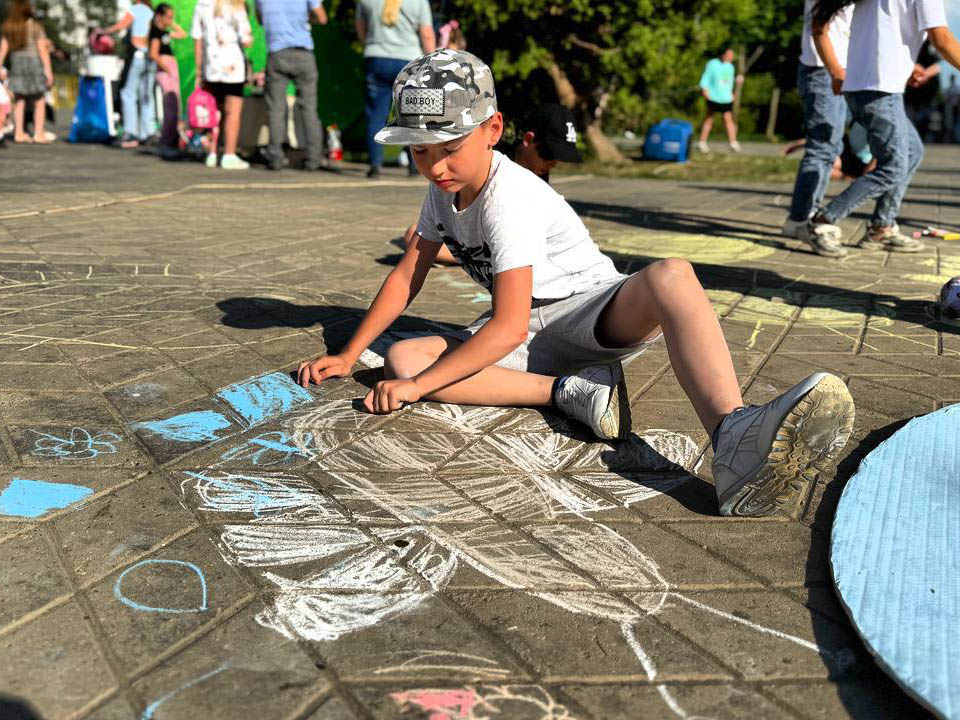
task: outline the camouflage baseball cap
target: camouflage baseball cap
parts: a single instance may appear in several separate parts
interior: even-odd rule
[[[465,51],[442,49],[413,60],[401,70],[393,84],[393,102],[397,117],[394,123],[381,129],[374,137],[377,142],[383,144],[436,144],[459,138],[469,133],[498,111],[492,73],[489,67],[475,56]]]

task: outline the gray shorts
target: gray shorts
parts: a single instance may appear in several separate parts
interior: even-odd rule
[[[605,347],[598,342],[595,332],[600,314],[629,276],[620,276],[599,284],[595,289],[557,300],[535,300],[532,307],[527,339],[524,343],[495,364],[501,367],[547,375],[572,374],[585,367],[618,360],[626,362],[640,354],[660,336],[631,347],[617,348]],[[483,314],[468,327],[459,339],[463,340],[475,333],[493,316],[491,310]]]

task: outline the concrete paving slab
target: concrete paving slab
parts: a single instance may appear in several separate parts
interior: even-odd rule
[[[673,717],[921,717],[920,710],[880,673],[848,626],[831,585],[824,551],[839,491],[862,457],[907,418],[959,400],[960,324],[939,318],[931,303],[944,279],[960,272],[956,247],[935,239],[916,257],[852,251],[842,262],[820,258],[780,234],[790,187],[557,176],[555,182],[620,269],[636,271],[658,258],[679,255],[693,261],[728,339],[747,402],[765,402],[813,371],[831,369],[849,383],[859,408],[851,444],[815,486],[777,517],[753,522],[717,518],[708,439],[685,400],[660,343],[626,369],[635,435],[621,444],[593,443],[585,430],[551,412],[419,404],[387,419],[364,414],[358,401],[383,373],[371,368],[311,390],[303,405],[260,420],[217,395],[230,384],[295,369],[300,361],[341,349],[399,253],[393,242],[415,218],[427,184],[388,168],[379,184],[366,181],[360,166],[346,166],[342,174],[226,173],[103,148],[60,145],[6,150],[3,176],[17,191],[0,194],[0,493],[17,477],[91,490],[81,501],[31,517],[0,517],[0,583],[12,597],[0,608],[0,675],[5,693],[47,718],[195,718],[362,718],[487,716],[581,718]],[[436,269],[395,330],[440,334],[470,322],[486,307],[490,297],[455,268]],[[930,149],[903,207],[903,225],[960,226],[955,148]],[[848,242],[863,230],[859,214],[842,224]]]

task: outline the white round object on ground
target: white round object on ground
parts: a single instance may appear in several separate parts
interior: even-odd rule
[[[940,293],[940,306],[944,315],[953,318],[960,318],[960,276],[955,276],[942,286]]]

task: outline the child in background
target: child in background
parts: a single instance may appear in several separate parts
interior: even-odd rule
[[[466,273],[492,293],[492,308],[461,334],[412,338],[391,345],[383,366],[387,379],[376,384],[363,400],[366,410],[383,415],[422,399],[467,405],[550,406],[589,427],[598,438],[616,440],[630,436],[630,408],[621,364],[663,336],[674,372],[714,445],[713,475],[721,513],[729,515],[768,515],[815,479],[824,464],[835,458],[852,433],[854,401],[839,377],[817,372],[766,405],[744,407],[732,361],[714,312],[688,261],[677,259],[659,260],[630,276],[619,274],[610,259],[602,255],[573,209],[547,184],[494,149],[503,131],[491,70],[475,56],[461,51],[438,50],[408,63],[392,87],[397,121],[376,134],[378,143],[410,144],[419,170],[430,182],[415,236],[398,266],[391,271],[361,323],[341,352],[299,365],[298,378],[303,386],[349,375],[360,354],[393,323],[418,294],[442,244],[454,251]]]
[[[15,125],[14,141],[18,143],[49,144],[44,127],[46,116],[45,92],[52,86],[54,81],[48,45],[43,27],[36,19],[32,8],[28,0],[14,0],[0,31],[0,68],[10,54],[9,87],[14,96],[13,109]],[[25,128],[26,104],[29,99],[33,105],[33,137],[27,134]]]
[[[922,243],[900,232],[897,219],[904,195],[924,153],[922,141],[906,114],[903,96],[904,89],[916,70],[915,60],[926,35],[945,60],[960,68],[960,45],[948,28],[942,0],[819,0],[813,13],[813,35],[818,52],[831,76],[834,93],[844,94],[854,117],[866,130],[870,149],[877,162],[876,168],[856,180],[808,222],[808,233],[829,234],[839,242],[842,232],[837,223],[848,216],[867,199],[877,198],[875,208],[858,248],[917,253],[924,248]],[[854,4],[846,69],[841,63],[830,35],[830,25],[842,9]]]
[[[162,157],[169,159],[179,156],[178,148],[179,140],[178,126],[181,100],[178,64],[171,47],[171,39],[184,39],[188,35],[174,20],[174,9],[168,3],[161,3],[156,8],[149,34],[149,59],[157,65],[157,82],[161,89],[163,116],[160,139],[160,152]]]
[[[118,22],[102,31],[107,34],[129,29],[128,37],[131,53],[126,71],[126,79],[121,91],[122,113],[124,131],[121,140],[121,147],[131,149],[150,139],[154,131],[154,123],[156,116],[154,91],[156,67],[148,58],[148,37],[150,25],[153,15],[152,0],[135,0],[128,10]]]
[[[223,155],[219,162],[222,169],[248,169],[250,164],[236,156],[246,74],[246,61],[242,50],[253,43],[252,31],[244,0],[200,0],[195,8],[191,36],[194,40],[195,57],[197,71],[195,85],[204,89],[215,97],[222,119]],[[217,154],[215,146],[204,163],[210,168],[217,167]]]

